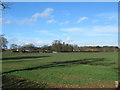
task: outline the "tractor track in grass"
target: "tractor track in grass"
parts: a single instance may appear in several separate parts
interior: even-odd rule
[[[42,69],[56,67],[62,67],[76,64],[79,64],[88,65],[86,64],[91,65],[97,65],[108,66],[112,64],[115,64],[113,63],[108,63],[106,64],[102,63],[98,63],[98,62],[106,60],[103,58],[86,58],[88,59],[74,60],[68,61],[56,62],[52,62],[52,63],[41,66],[34,67],[21,69],[18,69],[5,72],[2,72],[2,74],[5,74],[14,72],[23,71],[27,71],[39,69]]]

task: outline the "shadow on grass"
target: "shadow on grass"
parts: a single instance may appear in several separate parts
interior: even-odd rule
[[[26,62],[30,62],[39,61],[39,58],[38,60],[34,59],[36,60],[23,60],[15,61],[11,61],[1,62],[4,63],[19,63]]]
[[[34,58],[38,58],[47,57],[51,57],[49,56],[24,56],[22,57],[14,57],[6,58],[2,58],[2,60],[10,60],[23,59],[28,59],[31,58],[29,59]],[[1,60],[1,59],[0,58],[0,60]]]
[[[86,59],[76,60],[69,61],[55,62],[50,63],[52,64],[48,64],[41,66],[34,67],[22,69],[18,69],[5,72],[1,73],[4,74],[20,71],[27,71],[39,69],[42,69],[56,67],[62,67],[66,66],[77,65],[77,64],[80,65],[78,64],[89,65],[97,65],[108,66],[113,64],[115,63],[100,63],[100,61],[105,61],[105,59],[103,58],[90,58]]]
[[[37,83],[34,81],[30,81],[32,80],[25,79],[18,77],[10,75],[3,75],[2,78],[2,89],[5,90],[25,90],[31,88],[33,88],[29,90],[33,90],[32,89],[34,90],[34,88],[48,88],[48,85],[46,83],[42,83],[42,82]]]

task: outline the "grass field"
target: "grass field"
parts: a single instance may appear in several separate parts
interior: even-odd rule
[[[3,87],[12,87],[11,82],[12,84],[12,81],[7,84],[10,79],[14,82],[16,81],[16,83],[13,83],[19,87],[27,87],[25,86],[31,87],[30,85],[32,85],[32,87],[39,87],[64,88],[114,88],[115,86],[115,81],[118,81],[118,53],[111,53],[113,52],[105,53],[59,53],[54,54],[52,53],[14,53],[4,52],[3,55],[2,65],[3,71]],[[27,86],[26,83],[24,86],[23,81],[27,82]]]

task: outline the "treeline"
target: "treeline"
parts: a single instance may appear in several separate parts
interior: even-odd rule
[[[52,44],[53,45],[47,46],[49,45],[45,45],[41,47],[37,47],[33,44],[29,44],[21,46],[19,46],[16,44],[11,44],[10,49],[11,50],[14,52],[73,52],[74,49],[72,45],[68,44],[64,43],[66,42],[62,42],[59,40],[54,40]]]
[[[19,52],[24,52],[22,53],[27,52],[49,52],[47,53],[55,52],[53,53],[60,52],[116,52],[120,51],[120,48],[116,47],[118,46],[83,46],[81,47],[77,45],[73,45],[65,43],[66,42],[62,42],[59,40],[54,40],[52,43],[52,45],[45,45],[41,47],[38,47],[33,44],[29,44],[21,46],[16,44],[11,44],[10,49],[7,49],[7,46],[8,42],[6,38],[5,39],[4,35],[0,35],[0,50],[4,51],[8,50],[6,51]]]
[[[69,44],[67,44],[64,42],[62,42],[64,43],[60,42],[60,40],[56,40],[52,43],[51,50],[58,52],[72,52],[73,50],[73,46]]]
[[[90,52],[88,51],[93,52],[116,52],[120,51],[120,49],[116,46],[85,46],[83,47],[79,47],[79,50],[82,52]]]
[[[100,46],[102,47],[98,46],[83,46],[81,47],[77,45],[73,45],[65,43],[66,42],[61,42],[60,40],[56,40],[54,41],[53,41],[52,45],[45,45],[41,47],[36,47],[36,46],[32,44],[22,45],[24,46],[19,46],[15,44],[12,44],[10,48],[10,50],[12,50],[14,52],[43,52],[44,53],[45,52],[50,53],[54,52],[52,53],[59,52],[116,52],[120,51],[120,49],[116,46]]]

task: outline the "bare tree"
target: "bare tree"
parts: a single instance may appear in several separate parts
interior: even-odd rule
[[[18,46],[17,44],[11,44],[10,48],[14,50],[17,50]]]
[[[1,1],[1,0],[0,1],[0,9],[3,10],[9,8],[9,4]]]

